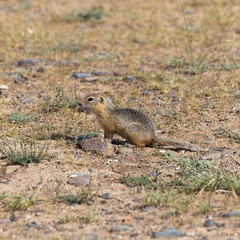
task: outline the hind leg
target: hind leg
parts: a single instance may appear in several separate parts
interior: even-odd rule
[[[141,125],[136,123],[132,123],[128,125],[126,131],[126,135],[131,142],[135,144],[139,147],[143,147],[144,146],[149,145],[148,135],[147,137],[144,132],[141,129]]]

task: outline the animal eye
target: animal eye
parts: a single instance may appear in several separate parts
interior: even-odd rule
[[[90,101],[93,101],[95,99],[91,97],[86,100]]]

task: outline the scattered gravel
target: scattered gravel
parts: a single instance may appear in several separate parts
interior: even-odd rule
[[[184,234],[179,230],[170,228],[168,229],[167,229],[157,232],[153,232],[153,237],[156,238],[172,238],[183,237],[186,235]]]

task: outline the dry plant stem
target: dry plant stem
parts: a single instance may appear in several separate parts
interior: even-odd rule
[[[32,197],[32,198],[36,197],[39,192],[41,189],[45,184],[49,176],[47,176],[44,180],[43,182],[38,188],[35,193]]]

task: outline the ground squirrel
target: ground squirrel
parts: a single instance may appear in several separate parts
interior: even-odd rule
[[[123,138],[128,140],[136,145],[140,147],[152,145],[155,142],[163,146],[168,146],[174,149],[179,149],[191,151],[201,151],[201,149],[196,147],[166,139],[158,138],[156,135],[156,131],[153,123],[150,118],[140,111],[134,109],[128,108],[116,108],[113,104],[110,99],[101,94],[96,93],[92,93],[85,96],[80,103],[79,102],[80,107],[96,115],[98,121],[104,130],[104,137],[110,139],[116,134],[120,135]]]

